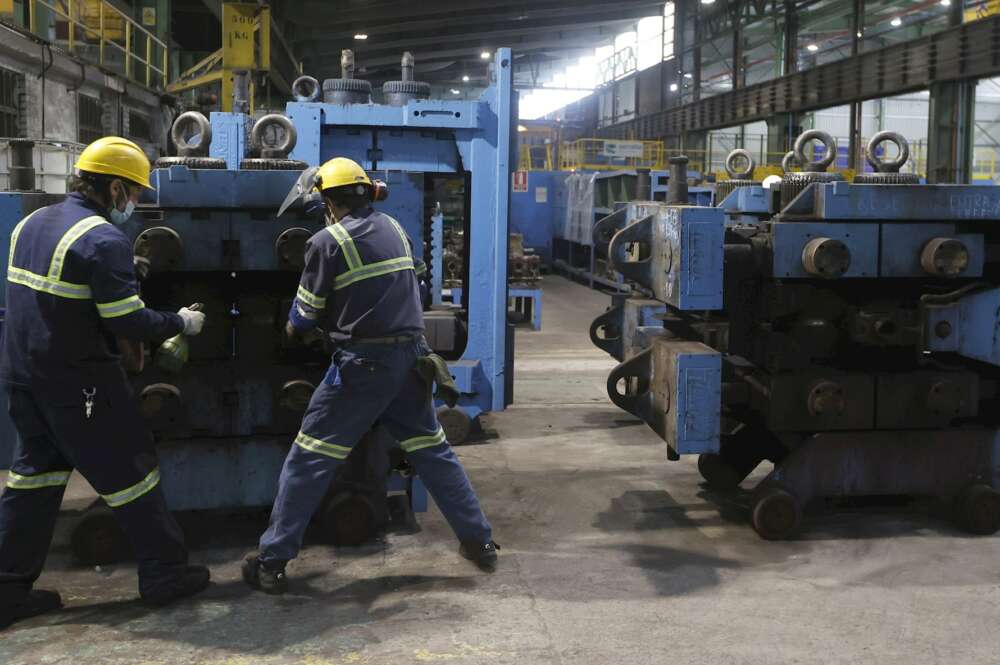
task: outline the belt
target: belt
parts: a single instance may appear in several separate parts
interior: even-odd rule
[[[381,337],[359,338],[355,337],[346,342],[346,345],[365,344],[400,344],[416,340],[420,336],[417,334],[408,334],[404,335]]]

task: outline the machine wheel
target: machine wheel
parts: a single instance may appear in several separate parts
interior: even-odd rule
[[[73,528],[71,536],[71,549],[76,559],[82,563],[89,566],[112,564],[122,560],[127,556],[127,543],[124,535],[113,515],[112,511],[101,503],[88,509]]]
[[[444,430],[448,440],[453,445],[458,445],[465,442],[471,433],[472,425],[472,421],[469,417],[462,409],[445,406],[442,406],[437,408],[437,417],[441,425]]]
[[[802,514],[802,508],[798,499],[788,492],[777,487],[769,487],[761,491],[754,503],[751,510],[751,524],[760,537],[767,540],[777,540],[786,538],[800,525]]]
[[[240,163],[240,170],[286,170],[301,171],[308,167],[308,163],[298,160],[287,159],[279,158],[245,158]]]
[[[732,465],[726,462],[720,454],[710,453],[700,454],[698,460],[698,470],[711,489],[727,491],[735,489],[746,476]]]
[[[332,498],[322,509],[321,522],[331,541],[338,546],[359,546],[371,540],[376,535],[376,519],[375,510],[368,498],[361,494],[355,493],[340,493]]]
[[[1000,530],[1000,492],[985,484],[977,484],[969,487],[958,496],[956,503],[958,521],[962,527],[971,533],[979,535],[991,535]]]

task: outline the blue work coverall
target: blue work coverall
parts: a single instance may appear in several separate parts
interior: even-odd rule
[[[492,541],[491,528],[461,464],[447,442],[425,384],[415,368],[418,358],[431,352],[423,337],[423,319],[417,273],[423,264],[412,257],[412,245],[400,225],[390,217],[368,208],[354,212],[315,234],[307,243],[305,269],[288,319],[298,331],[319,327],[329,334],[337,348],[325,378],[313,394],[301,426],[283,466],[269,527],[260,539],[260,562],[278,565],[297,557],[306,528],[326,493],[338,466],[377,420],[396,439],[460,541],[482,544]]]
[[[121,365],[114,338],[156,341],[181,333],[184,325],[180,315],[146,309],[138,294],[131,243],[124,234],[105,219],[105,210],[76,192],[61,203],[38,210],[21,221],[11,235],[0,369],[0,380],[9,397],[9,412],[19,435],[11,468],[0,504],[0,604],[16,603],[27,594],[43,568],[63,495],[72,470],[77,469],[110,506],[137,555],[140,593],[145,594],[173,581],[186,565],[187,553],[179,527],[168,510],[159,485],[159,472],[152,437]]]

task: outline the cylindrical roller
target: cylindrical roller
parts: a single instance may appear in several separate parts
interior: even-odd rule
[[[936,237],[926,243],[921,252],[920,260],[922,269],[930,275],[952,278],[960,276],[968,267],[970,258],[967,247],[959,239],[944,237]]]
[[[414,60],[412,53],[408,51],[403,53],[401,64],[401,81],[407,82],[413,80]]]
[[[135,240],[133,250],[136,257],[147,259],[150,272],[161,272],[176,269],[183,256],[184,250],[183,242],[179,234],[171,228],[165,227],[152,227],[141,232]]]
[[[304,75],[297,78],[292,85],[292,90],[295,100],[299,102],[315,102],[321,97],[321,88],[318,80],[311,76]]]
[[[342,105],[353,104],[368,104],[371,100],[371,82],[359,79],[326,79],[323,83],[323,99],[325,103]]]
[[[846,409],[843,387],[834,381],[824,380],[816,383],[809,392],[807,399],[807,407],[810,414],[817,417],[826,416],[838,416],[843,414]]]
[[[275,241],[275,250],[280,263],[283,267],[299,271],[304,268],[304,259],[305,245],[312,233],[304,228],[297,227],[284,230]]]
[[[962,413],[966,397],[960,386],[951,380],[944,379],[934,383],[928,391],[926,399],[926,408],[935,415],[948,416],[958,416]]]
[[[670,175],[668,183],[667,199],[666,203],[673,205],[687,205],[689,202],[688,196],[687,175],[687,166],[689,159],[686,155],[669,158],[669,165]]]
[[[176,118],[171,129],[171,138],[177,148],[178,155],[184,157],[203,157],[208,155],[212,137],[211,125],[204,115],[195,111],[187,111]],[[196,135],[199,141],[193,143],[188,141]]]
[[[279,401],[280,406],[291,411],[300,412],[304,412],[316,387],[307,380],[293,380],[285,383],[282,387],[280,392]]]
[[[651,200],[651,176],[650,169],[646,168],[636,168],[637,178],[635,200],[640,201],[647,201]]]
[[[9,182],[10,191],[35,191],[35,172],[33,160],[33,150],[35,142],[25,139],[11,139],[8,144],[10,149]]]
[[[251,132],[251,146],[259,152],[261,158],[285,159],[297,143],[297,132],[290,119],[283,115],[277,113],[265,115],[255,123]],[[270,146],[264,146],[264,135],[269,129],[281,134],[281,138],[278,143]]]
[[[802,250],[802,265],[806,272],[812,275],[829,279],[837,278],[846,273],[850,266],[851,260],[851,253],[847,246],[839,240],[825,237],[811,239]]]

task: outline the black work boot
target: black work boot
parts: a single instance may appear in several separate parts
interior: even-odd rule
[[[182,598],[196,594],[208,587],[210,580],[210,573],[208,567],[197,565],[188,565],[176,576],[165,580],[140,591],[140,596],[144,604],[154,607],[162,607]]]
[[[242,566],[242,573],[244,581],[253,588],[275,596],[287,592],[287,581],[284,562],[264,563],[260,561],[257,554],[248,554]]]
[[[493,541],[485,543],[480,543],[472,541],[465,541],[461,543],[460,552],[461,556],[475,563],[479,568],[485,572],[492,573],[496,571],[498,563],[498,551],[501,547]]]
[[[0,609],[0,629],[4,629],[15,622],[42,614],[62,607],[61,597],[57,592],[41,590],[31,590],[20,602],[10,607]]]

